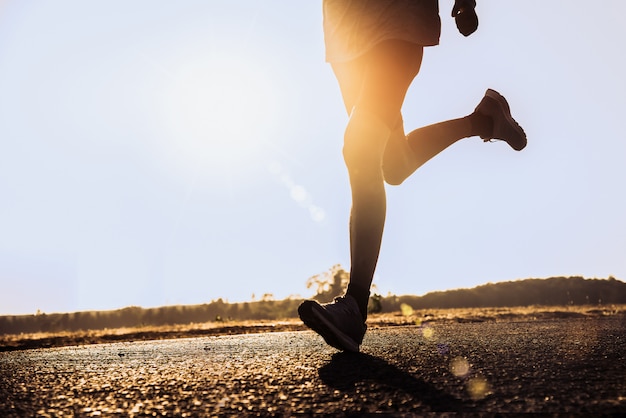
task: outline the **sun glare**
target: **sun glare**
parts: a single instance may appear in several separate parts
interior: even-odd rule
[[[277,120],[277,109],[276,90],[270,73],[259,70],[254,58],[231,51],[231,54],[218,55],[209,53],[206,59],[196,59],[182,64],[173,79],[167,95],[166,104],[167,126],[171,137],[170,146],[181,167],[206,170],[216,169],[243,170],[271,140]]]

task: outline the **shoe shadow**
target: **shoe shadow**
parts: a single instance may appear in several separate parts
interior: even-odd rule
[[[362,353],[339,352],[333,355],[331,361],[320,368],[318,372],[321,379],[328,386],[345,393],[361,393],[365,390],[373,392],[380,401],[384,400],[385,408],[394,409],[393,405],[404,404],[404,409],[411,409],[411,405],[415,408],[437,412],[458,412],[467,410],[467,406],[461,400],[406,372],[378,357]]]

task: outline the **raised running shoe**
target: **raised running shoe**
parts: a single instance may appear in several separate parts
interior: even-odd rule
[[[491,117],[493,122],[493,128],[491,136],[480,136],[486,142],[494,139],[506,141],[514,150],[520,151],[526,146],[527,142],[526,134],[519,124],[515,121],[511,115],[509,104],[501,94],[492,89],[488,89],[478,106],[476,107],[475,112]]]

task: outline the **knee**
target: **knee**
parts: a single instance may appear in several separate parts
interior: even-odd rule
[[[392,167],[384,165],[383,168],[383,173],[384,181],[388,184],[392,186],[397,186],[403,183],[406,178],[405,172],[397,167]]]
[[[375,115],[366,111],[359,110],[355,108],[351,116],[344,134],[343,157],[351,176],[357,175],[364,176],[368,173],[380,173],[382,169],[382,162],[385,145],[390,134],[390,130],[387,125]]]
[[[383,163],[382,162],[384,181],[393,186],[400,185],[416,169],[418,165],[415,159],[414,153],[410,146],[404,133],[403,127],[398,127],[389,138],[384,152]]]
[[[344,161],[349,172],[352,175],[359,173],[361,175],[369,171],[368,169],[377,168],[380,170],[382,166],[382,156],[372,147],[365,141],[363,137],[355,135],[348,129],[344,138],[344,143],[342,151]]]
[[[390,138],[384,153],[382,167],[383,176],[386,183],[395,186],[400,185],[408,176],[410,170],[407,166],[406,158],[402,153],[400,149],[396,149],[396,145],[393,140],[393,138]]]

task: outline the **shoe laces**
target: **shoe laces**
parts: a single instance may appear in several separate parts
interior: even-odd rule
[[[347,314],[354,314],[354,310],[349,302],[345,296],[339,296],[334,298],[333,304],[329,305],[333,311],[340,313]]]

